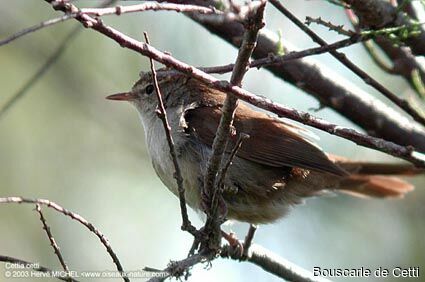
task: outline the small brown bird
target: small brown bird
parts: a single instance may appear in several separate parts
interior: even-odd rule
[[[304,198],[321,194],[326,191],[344,192],[360,196],[383,198],[401,197],[407,192],[413,189],[412,185],[391,175],[410,174],[416,172],[412,166],[399,164],[380,164],[364,162],[356,162],[324,153],[318,146],[308,139],[308,131],[295,125],[254,110],[240,102],[235,113],[233,126],[234,130],[227,148],[229,154],[241,133],[250,136],[243,141],[225,177],[223,197],[227,207],[227,218],[254,224],[261,224],[273,222],[285,215],[291,206],[301,203]],[[194,210],[201,210],[201,192],[208,159],[211,153],[211,148],[220,119],[222,107],[226,94],[210,88],[205,84],[182,74],[166,75],[159,71],[159,84],[176,148],[183,178],[187,202]],[[156,113],[157,101],[151,73],[144,73],[130,92],[111,95],[106,98],[113,100],[123,100],[131,102],[138,109],[143,124],[148,150],[155,170],[161,180],[174,194],[178,195],[176,182],[173,177],[174,169],[165,135],[163,126]]]

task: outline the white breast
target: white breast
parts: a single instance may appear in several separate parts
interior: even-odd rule
[[[175,169],[172,160],[169,147],[162,122],[157,116],[146,117],[141,114],[141,118],[144,128],[148,150],[154,169],[161,180],[169,190],[178,196],[178,189],[176,181],[174,177]],[[186,200],[189,205],[196,210],[200,208],[199,201],[201,189],[199,179],[201,165],[194,155],[187,151],[187,138],[182,130],[179,126],[181,111],[170,111],[179,113],[176,115],[168,115],[168,120],[172,130],[172,135],[177,153],[177,157],[184,182]]]

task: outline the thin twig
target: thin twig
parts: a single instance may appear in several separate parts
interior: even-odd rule
[[[324,46],[310,48],[300,51],[293,51],[289,53],[280,56],[272,54],[269,54],[269,56],[251,61],[248,65],[249,68],[259,68],[269,66],[279,65],[290,61],[314,55],[318,55],[326,53],[332,50],[335,50],[347,47],[363,41],[368,40],[372,37],[371,35],[365,36],[357,35],[353,35],[352,37],[338,41],[334,43]],[[213,67],[200,67],[198,68],[208,73],[218,73],[223,74],[232,71],[234,67],[234,64],[230,64],[226,65]]]
[[[349,60],[345,55],[334,50],[328,52],[333,56],[362,79],[366,84],[370,85],[380,92],[391,101],[402,109],[407,113],[415,120],[425,126],[425,118],[418,112],[405,100],[400,98],[385,87],[372,77]],[[280,3],[279,0],[269,0],[269,2],[279,10],[283,14],[314,40],[317,43],[322,46],[326,46],[328,44],[313,31],[309,28],[301,21]]]
[[[38,263],[30,262],[12,257],[8,256],[0,255],[0,261],[5,262],[22,265],[23,266],[24,266],[27,270],[29,266],[31,269],[39,272],[48,273],[50,276],[63,281],[72,282],[77,282],[79,281],[70,277],[62,277],[55,275],[54,275],[56,271],[54,271],[50,269],[43,266],[38,265]]]
[[[145,3],[126,6],[120,6],[104,8],[86,8],[80,9],[79,13],[85,14],[99,16],[110,15],[112,14],[119,15],[127,13],[140,12],[149,10],[156,11],[165,11],[188,12],[198,12],[203,14],[218,13],[222,13],[213,7],[210,8],[196,5],[189,5],[165,3]],[[78,13],[72,13],[44,21],[30,27],[23,29],[0,41],[0,46],[5,45],[25,35],[56,24],[70,19],[76,17]]]
[[[163,64],[174,68],[188,75],[206,83],[213,88],[227,93],[231,93],[237,97],[253,105],[276,114],[281,117],[285,117],[319,129],[355,142],[357,144],[389,154],[396,157],[402,158],[414,164],[419,167],[425,167],[425,160],[424,156],[415,151],[414,147],[410,146],[402,146],[386,140],[366,135],[352,129],[336,125],[314,117],[307,113],[288,108],[264,98],[255,95],[237,86],[231,84],[225,81],[221,81],[191,66],[176,59],[170,55],[159,51],[146,43],[140,42],[84,14],[81,18],[75,18],[85,25],[99,32],[112,39],[125,48],[133,50],[145,56],[147,56]]]
[[[69,269],[60,251],[60,249],[55,240],[53,236],[41,209],[41,206],[38,204],[36,204],[36,210],[39,214],[41,222],[42,222],[43,228],[45,231],[52,247],[53,247],[55,253],[63,269],[67,272],[69,272]]]
[[[339,34],[347,36],[352,36],[356,34],[356,32],[350,30],[346,30],[344,27],[344,25],[336,25],[329,21],[326,21],[321,18],[322,17],[314,18],[307,16],[305,22],[306,25],[310,25],[312,23],[326,27],[330,30],[337,32]]]
[[[41,29],[70,19],[76,16],[75,14],[67,14],[60,17],[52,19],[47,20],[33,26],[23,29],[12,35],[0,41],[0,46],[7,44],[23,36]]]
[[[225,163],[222,167],[220,171],[219,170],[217,186],[218,186],[220,190],[222,186],[223,186],[226,174],[232,163],[234,158],[236,155],[242,144],[245,139],[249,138],[248,134],[242,132],[238,138],[228,158]]]
[[[26,203],[44,205],[55,210],[60,213],[71,218],[72,219],[77,221],[83,225],[98,237],[101,242],[105,247],[117,268],[117,269],[123,276],[124,281],[129,282],[130,280],[126,277],[122,266],[117,256],[113,250],[107,238],[91,223],[78,214],[72,212],[53,202],[46,199],[31,199],[19,197],[0,197],[0,204],[7,203],[19,203],[17,204]]]
[[[128,13],[140,12],[149,10],[154,11],[165,11],[188,12],[196,12],[204,14],[217,13],[222,13],[211,6],[211,8],[201,6],[184,4],[160,3],[151,3],[147,3],[139,4],[124,6],[120,6],[105,8],[84,8],[80,9],[79,13],[97,16],[112,15],[112,14],[119,15],[123,14]]]
[[[180,205],[182,220],[182,224],[181,228],[195,236],[197,232],[196,228],[192,225],[190,221],[187,213],[187,209],[185,197],[185,189],[182,183],[184,183],[177,157],[177,153],[174,145],[174,141],[171,132],[171,128],[168,122],[167,114],[164,106],[163,101],[158,82],[156,72],[152,58],[149,58],[151,69],[152,77],[158,102],[158,116],[161,120],[163,125],[166,137],[173,163],[175,171],[173,175],[176,180],[179,195]],[[146,43],[149,44],[149,39],[148,35],[145,31],[144,35]]]
[[[257,229],[258,228],[257,225],[252,224],[251,223],[247,234],[244,241],[243,246],[244,250],[243,255],[242,253],[244,259],[248,257],[250,247],[251,247],[254,236]]]

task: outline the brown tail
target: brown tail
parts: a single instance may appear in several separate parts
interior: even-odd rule
[[[401,198],[408,192],[413,190],[414,186],[404,181],[399,178],[390,176],[374,175],[363,175],[355,174],[344,180],[340,183],[339,191],[347,193],[356,196],[370,197],[385,198]]]
[[[349,161],[339,157],[331,156],[332,159],[340,166],[352,174],[347,178],[343,179],[340,183],[339,191],[357,196],[384,198],[401,198],[408,192],[413,190],[414,186],[403,180],[391,175],[412,175],[424,173],[424,169],[418,169],[411,165],[397,164],[385,164]]]

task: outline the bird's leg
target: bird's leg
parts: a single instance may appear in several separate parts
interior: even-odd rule
[[[233,232],[227,233],[226,232],[222,230],[221,233],[223,237],[229,244],[233,251],[231,256],[237,258],[242,258],[242,257],[244,253],[244,247],[243,243],[239,240]]]

